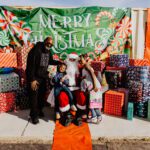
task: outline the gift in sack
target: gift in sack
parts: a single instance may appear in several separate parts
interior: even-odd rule
[[[49,76],[52,77],[54,77],[56,74],[57,70],[57,66],[55,65],[49,65],[47,71],[49,72]]]
[[[90,90],[90,101],[89,99],[90,103],[90,106],[88,107],[93,108],[102,108],[102,94],[101,90],[98,90],[96,93],[93,89],[91,92]]]
[[[55,106],[55,101],[54,92],[54,88],[53,88],[50,93],[47,99],[47,102],[52,105],[50,106],[53,107]]]

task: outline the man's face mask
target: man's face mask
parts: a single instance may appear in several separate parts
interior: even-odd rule
[[[46,43],[45,44],[45,48],[46,50],[50,50],[50,48],[54,45],[52,43],[48,42]]]

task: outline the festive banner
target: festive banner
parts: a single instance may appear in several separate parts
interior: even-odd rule
[[[42,41],[48,36],[52,36],[54,41],[53,52],[55,57],[61,56],[59,57],[65,58],[67,54],[73,51],[79,53],[77,54],[87,53],[92,56],[98,56],[102,59],[107,57],[111,54],[118,53],[125,53],[129,54],[131,47],[131,10],[128,8],[118,8],[96,7],[68,8],[66,9],[42,8],[37,8],[30,10],[17,9],[9,7],[0,7],[0,46],[14,45],[20,45],[23,40],[26,44],[30,42],[35,43],[38,41]]]

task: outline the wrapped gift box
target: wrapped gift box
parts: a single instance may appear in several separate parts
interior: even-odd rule
[[[141,100],[143,95],[142,96],[143,84],[142,82],[133,81],[129,81],[128,83],[129,95],[129,100],[132,101],[140,101]]]
[[[150,97],[150,82],[145,82],[147,83],[143,83],[143,97]]]
[[[149,66],[150,65],[148,59],[130,59],[129,62],[130,66]]]
[[[18,89],[16,95],[16,103],[17,109],[19,106],[19,109],[23,110],[24,109],[28,109],[30,106],[29,95],[28,94],[27,87],[22,87]]]
[[[112,91],[110,90],[106,92],[105,95],[104,109],[104,113],[112,115],[121,116],[122,116],[122,111],[124,103],[124,94],[116,91]]]
[[[148,66],[140,66],[142,67],[138,66],[132,66],[131,68],[131,66],[127,68],[127,74],[126,72],[128,82],[130,80],[145,82],[150,81],[150,67]]]
[[[10,92],[8,93],[0,93],[0,113],[5,112],[11,111],[15,109],[15,97],[16,99],[15,94],[14,92]]]
[[[114,89],[114,88],[123,87],[125,86],[125,81],[126,77],[125,79],[123,72],[120,70],[107,70],[105,71],[106,79],[106,80],[109,86],[109,88]]]
[[[148,98],[143,98],[139,101],[138,102],[134,102],[134,108],[135,112],[134,110],[135,115],[137,115],[139,117],[146,118],[147,117],[148,109],[148,101],[150,101],[150,97],[146,97]]]
[[[33,45],[31,44],[26,46],[25,45],[22,47],[20,47],[16,49],[17,53],[17,59],[18,67],[24,69],[22,70],[26,70],[27,57],[30,50],[32,49]]]
[[[32,48],[33,46],[30,42],[29,45],[25,45],[22,47],[20,47],[16,48],[17,56],[18,71],[19,77],[24,79],[24,83],[26,83],[26,73],[25,73],[27,62],[27,58],[28,54]]]
[[[134,108],[134,104],[130,102],[128,103],[127,116],[128,121],[129,120],[133,120]]]
[[[113,55],[110,55],[110,66],[115,67],[125,67],[129,66],[129,56],[126,54],[117,54]]]
[[[16,53],[0,53],[0,67],[12,67],[17,68],[17,58]]]
[[[125,88],[118,88],[117,91],[123,93],[124,93],[124,108],[123,108],[125,116],[127,114],[128,106],[129,94],[129,90]]]
[[[19,76],[15,73],[12,73],[8,74],[0,74],[0,92],[8,92],[17,90],[19,87]]]
[[[106,70],[119,70],[126,71],[127,68],[125,67],[112,67],[108,66],[107,65]]]
[[[94,70],[94,71],[98,71],[102,72],[105,67],[105,63],[101,61],[93,61],[92,60],[91,65]]]

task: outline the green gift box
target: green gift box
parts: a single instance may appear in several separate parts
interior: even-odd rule
[[[127,116],[127,120],[133,120],[134,107],[133,103],[129,102],[128,105]]]

